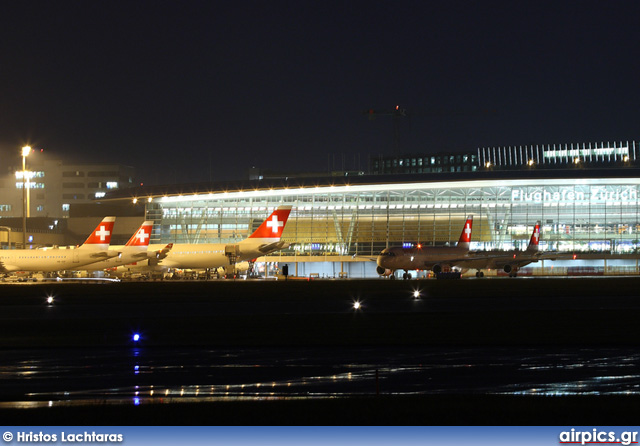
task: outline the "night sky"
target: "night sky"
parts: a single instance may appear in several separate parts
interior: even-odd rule
[[[490,146],[607,141],[640,139],[638,130],[640,97],[640,1],[473,2],[389,1],[348,2],[94,1],[62,1],[5,1],[0,4],[0,147],[6,161],[26,143],[66,160],[113,162],[136,166],[139,181],[148,184],[245,179],[249,168],[327,172],[330,162],[339,167],[366,169],[368,155],[394,153],[393,119],[387,115],[370,121],[362,112],[368,109],[392,110],[397,104],[408,112],[400,121],[399,151],[403,153],[466,152]]]

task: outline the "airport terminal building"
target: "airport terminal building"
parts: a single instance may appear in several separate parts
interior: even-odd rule
[[[637,141],[553,146],[506,147],[481,149],[463,160],[473,159],[473,168],[431,171],[432,156],[390,157],[390,165],[408,167],[390,174],[268,180],[123,189],[106,195],[108,200],[145,201],[147,218],[156,222],[151,243],[232,243],[245,238],[280,204],[292,204],[292,212],[282,238],[293,246],[263,259],[275,265],[289,264],[290,275],[325,277],[376,277],[374,258],[387,246],[441,245],[454,244],[459,237],[466,215],[473,215],[472,250],[525,249],[536,221],[541,221],[540,250],[577,253],[577,260],[538,263],[530,265],[533,274],[552,269],[558,272],[589,270],[605,273],[609,271],[638,272],[637,254],[640,236],[640,169],[636,161],[639,146]]]

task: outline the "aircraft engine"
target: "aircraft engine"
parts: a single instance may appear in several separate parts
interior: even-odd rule
[[[442,266],[440,264],[436,264],[430,269],[432,270],[434,274],[440,274],[438,273],[442,272]]]
[[[391,270],[383,268],[384,267],[379,266],[376,268],[376,272],[380,275],[385,276],[389,276],[393,273]]]
[[[509,264],[505,264],[503,268],[504,272],[507,273],[511,273],[513,269],[513,267]]]

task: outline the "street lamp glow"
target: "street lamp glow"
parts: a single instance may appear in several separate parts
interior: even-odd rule
[[[22,166],[23,188],[23,249],[26,249],[26,243],[27,239],[26,232],[26,220],[29,213],[29,196],[27,188],[26,161],[26,157],[30,154],[31,150],[31,146],[24,146],[21,151],[22,157]]]

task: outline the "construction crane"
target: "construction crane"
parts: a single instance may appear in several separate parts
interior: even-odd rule
[[[398,154],[399,152],[400,123],[400,118],[407,118],[407,110],[403,108],[400,108],[398,104],[395,109],[389,110],[376,110],[371,108],[362,112],[368,116],[369,120],[373,120],[380,116],[392,116],[393,122],[394,133],[394,137],[393,150],[394,154]]]

